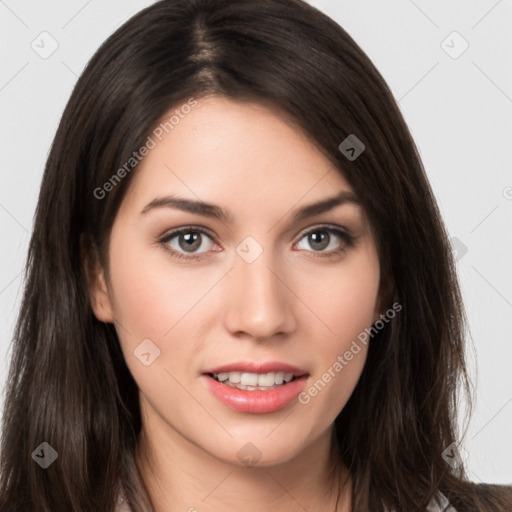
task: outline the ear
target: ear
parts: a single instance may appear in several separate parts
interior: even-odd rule
[[[89,243],[86,237],[82,235],[80,243],[83,266],[86,276],[91,306],[95,316],[99,320],[106,323],[112,323],[114,318],[112,304],[105,276],[104,270],[101,264],[97,248],[91,243]]]

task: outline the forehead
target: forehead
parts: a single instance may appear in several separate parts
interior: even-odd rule
[[[129,204],[144,205],[158,195],[173,193],[227,206],[230,210],[238,208],[261,212],[274,206],[284,210],[302,201],[307,203],[335,195],[341,190],[352,191],[351,187],[342,175],[308,137],[278,112],[263,104],[240,102],[216,96],[197,100],[197,105],[187,113],[173,119],[175,124],[165,124],[179,106],[172,109],[162,117],[159,126],[165,128],[151,134],[154,146],[137,167],[126,199]]]

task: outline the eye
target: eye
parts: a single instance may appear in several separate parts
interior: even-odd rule
[[[311,248],[313,252],[322,253],[333,254],[341,252],[353,244],[353,237],[344,231],[330,227],[318,227],[303,234],[297,245],[299,249],[311,250],[304,246],[305,242]]]
[[[206,252],[213,251],[218,251],[223,249],[215,248],[216,244],[211,234],[203,228],[190,226],[177,229],[165,235],[159,241],[171,254],[171,256],[179,260],[192,260],[204,257]],[[350,234],[343,230],[336,228],[325,226],[320,226],[303,234],[296,246],[299,249],[315,253],[319,256],[329,257],[341,253],[354,244],[354,239]],[[304,243],[308,244],[310,248],[304,247]]]
[[[175,230],[165,236],[159,241],[163,244],[165,244],[172,254],[179,258],[193,258],[200,254],[210,251],[215,244],[212,238],[204,229],[197,227],[186,227]]]

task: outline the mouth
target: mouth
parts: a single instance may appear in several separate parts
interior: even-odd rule
[[[209,392],[228,407],[239,412],[248,413],[269,413],[276,412],[291,404],[295,400],[306,384],[309,373],[296,367],[283,363],[264,363],[242,362],[209,369],[202,373],[201,377]]]
[[[277,372],[257,373],[234,371],[232,372],[206,373],[207,376],[227,386],[246,391],[263,391],[275,389],[294,381],[301,376],[290,372],[286,373],[282,371]]]

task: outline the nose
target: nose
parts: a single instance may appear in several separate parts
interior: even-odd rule
[[[293,332],[296,327],[296,318],[293,312],[293,295],[286,285],[286,278],[282,271],[272,263],[269,253],[265,252],[254,262],[248,263],[241,258],[236,257],[233,269],[226,278],[224,321],[226,329],[232,334],[240,337],[245,335],[258,340],[267,340],[279,334],[283,335]]]

